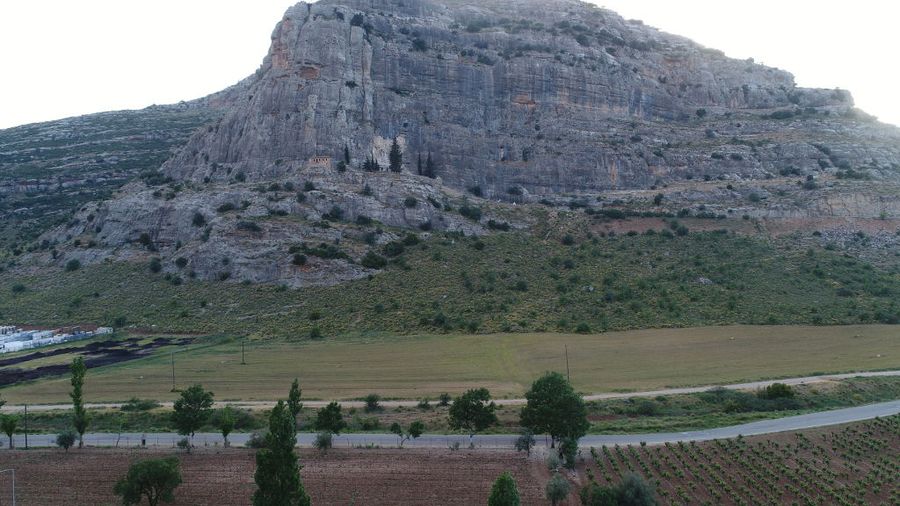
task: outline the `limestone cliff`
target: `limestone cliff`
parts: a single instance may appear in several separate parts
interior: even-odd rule
[[[314,4],[300,3],[289,9],[274,31],[271,48],[244,97],[221,121],[192,139],[185,150],[166,164],[163,171],[172,178],[196,181],[227,181],[240,172],[251,182],[283,177],[319,156],[336,163],[348,152],[355,168],[371,155],[385,167],[392,139],[398,139],[404,149],[406,172],[416,172],[418,156],[435,158],[436,176],[457,189],[480,185],[488,196],[504,197],[511,187],[539,194],[647,187],[655,183],[708,175],[759,179],[788,167],[819,171],[842,165],[870,170],[874,176],[897,178],[900,152],[898,131],[858,117],[847,91],[797,88],[790,73],[735,59],[576,0],[323,0]]]

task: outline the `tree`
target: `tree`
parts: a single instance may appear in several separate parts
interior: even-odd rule
[[[317,413],[317,417],[314,426],[315,429],[321,431],[327,431],[338,435],[346,426],[342,416],[342,407],[336,402],[331,402],[325,407],[320,409]]]
[[[449,424],[452,429],[466,429],[472,437],[478,432],[496,423],[498,418],[495,413],[496,405],[492,400],[489,392],[486,388],[470,389],[455,400],[449,410]]]
[[[174,402],[174,411],[172,415],[172,421],[176,428],[179,434],[191,437],[191,443],[188,447],[188,453],[192,446],[192,442],[195,432],[206,423],[211,413],[211,409],[213,404],[213,393],[204,390],[202,386],[198,384],[190,387],[181,393],[181,397]]]
[[[617,498],[617,504],[620,506],[654,506],[658,504],[655,495],[655,489],[640,476],[630,472],[615,489],[615,494]]]
[[[553,475],[547,484],[545,490],[547,498],[551,503],[554,506],[563,500],[568,496],[570,489],[570,483],[562,476],[558,472]]]
[[[488,501],[488,506],[519,506],[520,499],[515,480],[508,471],[500,475],[493,485]]]
[[[402,448],[405,441],[418,438],[425,432],[425,424],[418,420],[411,423],[408,429],[404,432],[400,424],[396,422],[391,425],[390,431],[395,434],[400,438],[400,447]]]
[[[367,157],[363,165],[363,170],[367,172],[379,172],[381,169],[380,164],[373,158],[367,156]]]
[[[618,506],[618,499],[613,488],[601,486],[595,482],[591,482],[581,490],[579,494],[582,505],[587,506]]]
[[[351,161],[349,147],[345,144],[344,149],[344,160],[345,164],[350,165]]]
[[[278,401],[270,416],[269,423],[269,430],[266,436],[266,447],[256,453],[256,463],[257,467],[254,477],[257,487],[252,500],[254,506],[310,506],[310,500],[300,480],[299,472],[301,468],[295,449],[296,441],[296,425],[289,409],[283,401]]]
[[[224,445],[226,448],[230,446],[228,439],[229,434],[232,432],[235,426],[235,419],[231,406],[227,406],[223,409],[219,425],[220,430],[224,440]]]
[[[422,174],[423,176],[423,170],[422,159],[421,154],[418,154],[417,159],[417,169],[416,173],[421,176]]]
[[[57,446],[64,449],[67,452],[69,448],[73,446],[77,436],[73,430],[69,429],[57,435],[56,442]]]
[[[527,403],[521,412],[520,422],[522,426],[537,434],[547,433],[551,435],[553,442],[562,438],[570,438],[577,439],[585,435],[590,425],[587,419],[587,413],[583,398],[574,391],[568,381],[560,374],[556,372],[549,372],[534,382],[531,388],[526,394]]]
[[[287,404],[288,409],[295,421],[302,409],[303,405],[301,401],[301,397],[302,391],[299,385],[299,380],[295,378],[290,389]]]
[[[561,440],[559,447],[559,455],[563,458],[565,467],[570,470],[575,468],[576,464],[576,459],[578,448],[577,438],[566,437]]]
[[[430,152],[428,153],[426,161],[424,170],[422,174],[427,177],[434,179],[436,177],[435,166]]]
[[[0,429],[6,434],[9,439],[9,448],[14,450],[14,444],[13,437],[18,427],[18,417],[14,415],[0,415]]]
[[[402,172],[402,152],[396,138],[394,138],[389,154],[389,168],[391,172],[398,173]]]
[[[586,506],[657,506],[654,488],[638,475],[630,472],[617,486],[605,487],[593,482],[581,490],[580,495],[581,503]]]
[[[174,491],[182,482],[178,458],[171,457],[165,459],[147,460],[131,465],[125,477],[119,480],[114,487],[114,493],[122,497],[122,501],[125,506],[140,504],[142,497],[146,496],[150,506],[157,506],[160,501],[169,503],[174,501]]]
[[[536,442],[533,433],[529,430],[526,429],[517,439],[515,443],[515,449],[518,451],[525,451],[527,456],[530,457],[530,453],[531,449],[535,446]]]
[[[79,448],[83,448],[83,437],[90,423],[90,418],[84,407],[83,396],[83,385],[87,369],[82,356],[74,358],[71,365],[71,381],[72,391],[70,395],[73,403],[73,425],[79,436]]]

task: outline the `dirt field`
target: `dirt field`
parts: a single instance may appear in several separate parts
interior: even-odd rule
[[[564,472],[574,487],[566,506],[578,505],[577,492],[592,480],[604,485],[618,483],[625,474],[635,471],[656,487],[660,504],[895,504],[900,488],[895,471],[900,465],[900,415],[841,426],[765,436],[662,446],[582,449],[575,473]],[[415,450],[340,448],[323,456],[312,450],[301,450],[302,480],[315,505],[460,505],[485,504],[492,482],[506,469],[516,478],[523,505],[546,505],[543,491],[550,474],[542,458],[536,455],[530,460],[510,450]],[[104,449],[16,451],[0,450],[0,469],[16,468],[19,506],[88,505],[116,505],[111,487],[133,461],[175,455],[180,458],[184,482],[176,491],[177,505],[248,505],[253,492],[254,451],[201,448],[191,455],[173,451]],[[0,506],[9,504],[9,475],[0,477]]]
[[[303,484],[315,505],[468,505],[485,503],[494,479],[505,470],[511,471],[517,481],[523,505],[545,504],[543,488],[549,476],[546,466],[538,460],[527,461],[523,455],[508,451],[449,451],[336,449],[324,457],[305,449],[301,454]],[[169,456],[172,452],[103,449],[71,450],[68,454],[52,450],[14,452],[0,449],[0,469],[16,467],[18,506],[86,505],[119,505],[112,491],[114,482],[125,473],[130,462],[145,458]],[[176,505],[188,506],[217,505],[248,505],[254,489],[253,476],[255,468],[254,452],[249,450],[200,450],[191,455],[175,453],[180,457],[184,482],[176,491]],[[0,477],[0,506],[9,504],[9,483],[7,474]]]
[[[809,375],[814,373],[871,370],[896,367],[900,349],[900,326],[868,325],[820,327],[790,326],[742,326],[644,330],[587,335],[573,334],[513,334],[416,336],[292,343],[283,341],[248,342],[245,365],[241,365],[241,343],[235,342],[186,346],[175,354],[176,382],[179,387],[200,383],[215,393],[217,400],[271,400],[284,396],[293,378],[300,377],[305,399],[355,399],[374,392],[385,398],[417,399],[425,397],[436,398],[441,392],[458,393],[472,387],[487,387],[495,397],[520,398],[534,379],[547,370],[566,371],[565,349],[567,345],[572,384],[583,393],[647,390],[669,387],[703,385]],[[171,356],[166,349],[152,357],[89,370],[84,393],[88,402],[117,402],[136,396],[163,401],[173,401]],[[69,378],[65,376],[1,389],[0,393],[10,404],[69,402]]]

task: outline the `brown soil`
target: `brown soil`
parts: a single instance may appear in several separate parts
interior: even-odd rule
[[[505,450],[449,451],[366,449],[335,449],[324,456],[310,450],[301,450],[302,481],[314,505],[466,505],[486,503],[492,483],[503,472],[509,470],[516,480],[524,504],[546,504],[543,488],[550,477],[545,465],[538,459],[527,460],[524,455]],[[0,469],[15,468],[18,506],[85,505],[111,505],[120,503],[112,492],[115,481],[124,475],[130,463],[143,459],[177,455],[181,460],[183,483],[176,491],[176,505],[249,505],[254,489],[253,475],[255,468],[254,451],[241,449],[196,450],[192,455],[171,451],[98,449],[70,450],[68,454],[60,450],[9,451],[3,448],[0,452]],[[0,475],[0,506],[9,502],[9,483],[7,475]],[[570,505],[578,504],[573,492]]]

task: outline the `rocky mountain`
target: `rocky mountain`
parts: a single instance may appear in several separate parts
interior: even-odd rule
[[[329,285],[364,277],[382,268],[410,232],[442,231],[475,234],[548,224],[546,209],[583,209],[603,222],[624,217],[667,218],[696,216],[722,227],[777,234],[821,226],[825,237],[852,238],[847,222],[881,238],[877,244],[893,248],[900,219],[900,130],[881,124],[855,108],[848,92],[797,88],[789,73],[737,59],[576,0],[323,0],[291,6],[273,32],[271,49],[257,72],[227,94],[222,115],[197,131],[161,169],[125,186],[114,199],[83,205],[73,218],[34,244],[33,265],[90,264],[108,260],[149,261],[152,269],[199,279],[278,283],[292,286]]]
[[[654,184],[704,175],[757,178],[791,167],[801,171],[817,171],[845,165],[882,178],[900,178],[899,132],[862,120],[846,91],[797,88],[791,74],[745,61],[737,61],[680,37],[665,34],[578,0],[404,1],[323,1],[291,7],[274,31],[271,49],[243,101],[210,130],[193,137],[187,148],[165,165],[164,172],[177,180],[227,181],[236,171],[257,182],[288,175],[317,157],[329,157],[335,164],[349,150],[350,166],[359,166],[370,156],[386,167],[392,139],[397,139],[406,155],[405,172],[416,173],[416,159],[433,155],[437,176],[456,189],[480,185],[487,196],[504,198],[511,187],[537,194],[648,187]]]

